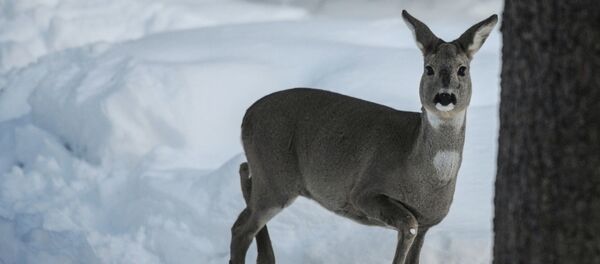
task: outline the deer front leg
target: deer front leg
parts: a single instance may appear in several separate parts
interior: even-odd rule
[[[394,259],[393,264],[405,264],[406,259],[418,231],[418,222],[413,214],[399,202],[394,200],[383,194],[365,194],[357,197],[354,201],[358,209],[365,213],[368,218],[377,221],[398,231],[398,242]]]
[[[411,247],[406,260],[406,264],[419,264],[420,254],[421,249],[423,245],[425,235],[428,230],[428,228],[420,228],[416,237]]]

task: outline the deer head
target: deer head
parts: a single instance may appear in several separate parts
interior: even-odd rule
[[[470,102],[471,94],[470,61],[483,44],[498,20],[497,15],[493,15],[471,27],[456,40],[447,42],[439,38],[423,23],[404,10],[402,14],[405,22],[412,31],[417,45],[422,52],[424,59],[424,70],[420,84],[420,99],[423,107],[427,113],[436,115],[441,118],[451,118],[458,113],[464,113]]]

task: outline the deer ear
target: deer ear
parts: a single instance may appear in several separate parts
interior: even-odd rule
[[[417,45],[424,55],[432,52],[435,48],[441,41],[438,37],[434,35],[430,29],[422,22],[417,19],[411,15],[405,10],[403,10],[402,15],[405,22],[409,28],[412,32],[415,39]]]
[[[478,51],[485,41],[496,24],[498,20],[498,16],[494,14],[488,18],[476,24],[463,33],[458,39],[454,41],[467,55],[470,59]]]

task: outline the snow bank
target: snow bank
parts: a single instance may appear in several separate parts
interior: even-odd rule
[[[0,263],[226,263],[228,258],[229,228],[243,207],[237,172],[239,163],[244,159],[239,140],[239,125],[245,109],[258,98],[273,91],[296,86],[318,87],[336,91],[407,110],[419,110],[418,85],[422,62],[409,32],[400,19],[370,20],[338,20],[322,19],[264,22],[283,19],[275,13],[255,23],[222,25],[153,34],[117,44],[99,43],[63,50],[69,44],[25,67],[8,71],[0,80]],[[429,232],[423,251],[422,263],[489,263],[491,251],[491,198],[496,144],[498,89],[498,39],[495,33],[476,57],[472,67],[474,93],[467,123],[467,143],[453,207],[447,219]],[[360,225],[332,214],[307,199],[300,199],[270,222],[269,226],[278,261],[282,263],[390,263],[393,257],[396,235],[388,230]],[[101,2],[90,1],[71,13],[74,17],[93,10],[105,21],[110,20],[104,8],[94,9]],[[447,38],[457,36],[467,25],[434,26],[434,31]],[[73,8],[76,2],[47,1],[53,12]],[[10,2],[16,10],[46,10],[27,1]],[[300,18],[302,14],[285,7],[284,19]],[[184,21],[188,11],[178,9],[172,13]],[[89,34],[90,38],[74,45],[95,41],[103,35]],[[193,5],[215,4],[197,0]],[[251,249],[248,259],[254,259],[256,253]],[[113,41],[120,38],[117,33],[107,40]],[[120,8],[116,1],[105,5]],[[123,3],[142,5],[143,1]],[[22,40],[29,46],[36,41]],[[155,31],[173,29],[156,27]]]
[[[115,42],[137,38],[154,33],[172,30],[236,23],[281,20],[292,20],[304,18],[306,14],[305,10],[289,7],[277,7],[233,0],[210,1],[164,0],[153,1],[141,0],[130,0],[126,1],[114,0],[6,0],[0,2],[0,53],[0,72],[23,66],[46,54],[72,47],[99,42]]]
[[[397,17],[404,8],[419,15],[418,17],[429,21],[436,20],[450,19],[456,21],[457,19],[466,21],[479,19],[490,15],[490,13],[496,12],[502,8],[502,1],[494,0],[456,0],[452,1],[432,0],[423,1],[401,0],[248,0],[253,2],[272,3],[295,6],[308,10],[312,15],[341,18],[370,18]],[[458,18],[455,14],[461,14]]]

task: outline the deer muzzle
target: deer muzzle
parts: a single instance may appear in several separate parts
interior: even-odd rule
[[[434,104],[440,104],[443,106],[449,106],[447,105],[452,104],[456,105],[457,101],[455,94],[451,93],[438,93],[434,98]]]

